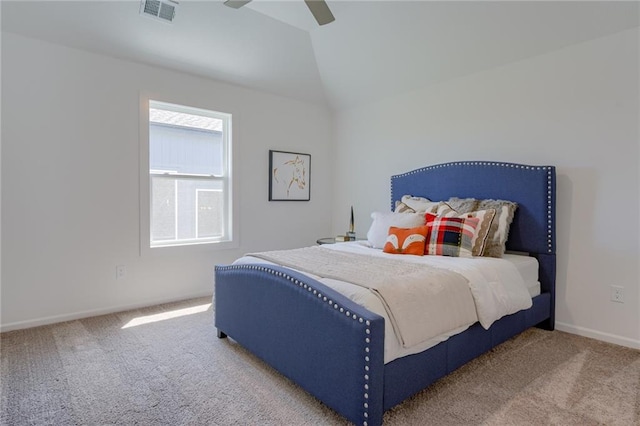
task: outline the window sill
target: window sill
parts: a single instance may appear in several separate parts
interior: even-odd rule
[[[172,245],[150,246],[143,246],[141,252],[142,257],[169,256],[186,255],[192,253],[200,252],[236,249],[240,247],[238,239],[230,241],[208,242],[188,243]]]

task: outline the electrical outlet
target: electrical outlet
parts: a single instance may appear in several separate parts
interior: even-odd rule
[[[619,303],[624,303],[624,288],[621,286],[610,285],[611,291],[611,301]]]
[[[126,275],[126,266],[124,265],[116,265],[116,279],[123,279]]]

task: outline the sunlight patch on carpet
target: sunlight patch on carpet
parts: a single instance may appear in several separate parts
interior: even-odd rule
[[[152,315],[136,317],[131,320],[120,329],[124,329],[132,327],[156,322],[204,312],[210,308],[212,304],[209,303],[188,308],[180,309],[161,313]]]
[[[598,386],[592,388],[574,408],[589,413],[589,417],[600,423],[610,425],[637,425],[640,420],[640,393],[639,389],[640,379],[640,359],[621,368],[619,372],[600,382]]]

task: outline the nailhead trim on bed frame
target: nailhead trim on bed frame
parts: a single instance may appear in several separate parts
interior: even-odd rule
[[[553,253],[553,240],[552,201],[552,168],[547,166],[531,166],[508,163],[494,162],[466,161],[464,162],[452,162],[429,166],[418,169],[401,174],[392,176],[391,185],[391,210],[393,211],[395,207],[393,203],[395,199],[393,185],[393,178],[403,177],[426,171],[440,168],[471,165],[476,166],[499,166],[504,167],[538,171],[547,170],[547,224],[548,246],[548,252]]]
[[[369,364],[370,360],[369,355],[370,350],[369,345],[371,341],[370,334],[370,321],[356,315],[333,301],[311,286],[296,278],[292,277],[285,273],[262,266],[250,265],[230,265],[221,269],[250,269],[257,270],[261,272],[265,272],[285,279],[315,295],[330,306],[354,320],[366,325],[364,332],[365,342],[364,366],[363,409],[364,407],[363,418],[364,416],[363,426],[368,426],[369,408],[368,402],[369,396],[369,372],[370,368]]]

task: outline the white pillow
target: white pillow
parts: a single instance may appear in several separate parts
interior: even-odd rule
[[[373,221],[367,233],[367,238],[370,245],[375,248],[383,248],[385,244],[388,235],[389,229],[392,226],[400,228],[412,228],[424,225],[425,223],[424,213],[405,213],[383,212],[375,212],[370,215]]]

